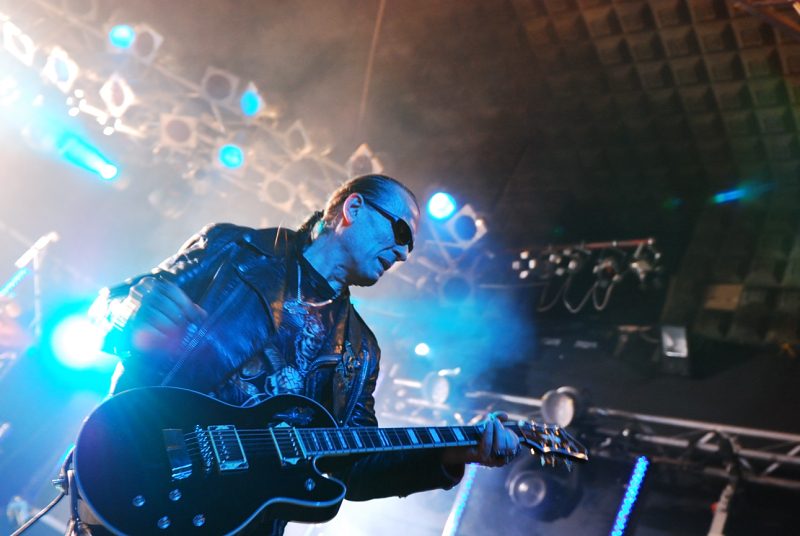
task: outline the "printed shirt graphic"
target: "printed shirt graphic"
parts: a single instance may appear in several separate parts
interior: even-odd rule
[[[238,399],[244,398],[243,406],[252,406],[275,395],[289,393],[315,397],[319,394],[308,392],[307,380],[310,373],[321,375],[328,381],[340,356],[335,356],[330,346],[331,336],[340,324],[346,322],[349,296],[347,292],[337,297],[327,281],[301,256],[301,300],[307,303],[322,304],[335,297],[331,303],[319,306],[310,306],[299,303],[297,299],[297,270],[290,265],[288,272],[289,283],[280,327],[276,336],[261,353],[250,358],[230,379],[222,390],[234,389],[240,391]]]

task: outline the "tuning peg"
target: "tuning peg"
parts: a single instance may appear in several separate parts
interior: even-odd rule
[[[571,472],[572,466],[573,468],[573,463],[572,461],[568,459],[565,459],[563,460],[568,471]]]

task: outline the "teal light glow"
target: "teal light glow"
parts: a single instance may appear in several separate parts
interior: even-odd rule
[[[613,527],[610,536],[621,536],[625,533],[625,529],[630,515],[638,497],[649,463],[646,457],[640,456],[637,460],[630,478],[626,492],[624,496]]]
[[[442,192],[438,192],[430,198],[427,208],[430,215],[435,219],[439,220],[446,219],[454,213],[456,209],[456,205],[453,197],[446,193]]]
[[[116,47],[125,49],[130,47],[133,43],[135,39],[135,32],[129,25],[118,25],[111,29],[109,33],[109,39],[112,45]]]

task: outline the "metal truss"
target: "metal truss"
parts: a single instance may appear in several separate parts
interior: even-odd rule
[[[702,475],[800,491],[800,434],[795,434],[765,430],[592,407],[573,426],[573,433],[590,449],[590,456],[618,459],[633,459],[644,454],[654,463],[675,467]],[[408,389],[395,389],[390,401],[383,405],[382,416],[419,425],[477,422],[490,412],[499,409],[510,409],[509,415],[511,419],[541,420],[541,399],[481,391],[469,393],[465,397],[473,402],[468,409],[458,408],[442,403],[437,404],[419,395],[414,388],[422,383],[399,379]]]
[[[241,145],[247,156],[247,172],[216,169],[229,183],[258,195],[262,200],[288,213],[292,203],[270,199],[269,186],[277,181],[292,201],[296,200],[309,210],[315,210],[324,203],[324,193],[348,177],[348,169],[328,157],[332,146],[313,140],[300,120],[283,123],[278,107],[268,105],[255,117],[245,117],[238,106],[237,92],[223,102],[205,97],[201,84],[181,76],[178,61],[159,49],[151,59],[109,50],[107,31],[102,22],[73,15],[58,0],[33,0],[18,2],[0,0],[0,22],[13,24],[32,45],[30,68],[40,69],[46,56],[56,47],[62,48],[80,69],[73,86],[65,95],[65,110],[71,107],[70,115],[90,116],[102,132],[109,136],[119,134],[126,136],[133,146],[140,148],[141,157],[154,163],[166,162],[181,169],[182,179],[194,179],[199,171],[214,168],[215,152],[221,144],[233,142]],[[133,84],[136,103],[117,114],[101,97],[101,88],[115,75]],[[162,121],[165,115],[192,118],[196,131],[191,144],[171,144],[164,141]],[[313,181],[291,175],[291,168],[301,161],[311,162],[320,169]]]

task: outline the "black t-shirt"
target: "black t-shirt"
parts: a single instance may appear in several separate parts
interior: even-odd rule
[[[346,328],[349,294],[346,290],[338,296],[328,283],[301,254],[298,261],[289,263],[287,271],[287,289],[280,326],[275,336],[259,354],[253,356],[213,394],[222,399],[230,399],[231,391],[238,391],[234,397],[243,406],[252,406],[275,395],[288,393],[305,395],[324,403],[330,396],[330,379],[335,367],[342,357],[331,347],[332,334],[338,330]],[[300,297],[296,296],[300,278]],[[316,381],[308,382],[313,373]]]

